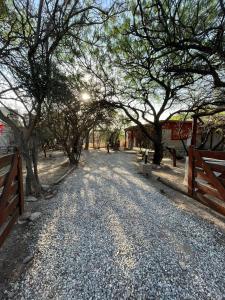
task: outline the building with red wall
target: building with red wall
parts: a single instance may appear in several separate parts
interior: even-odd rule
[[[185,121],[169,120],[167,121],[162,121],[162,141],[165,148],[168,147],[176,149],[176,151],[182,155],[185,153],[184,147],[182,141],[186,144],[189,139],[190,139],[192,130],[192,121]],[[128,149],[132,149],[135,147],[152,148],[152,143],[141,130],[138,126],[131,126],[125,129],[125,144]],[[146,124],[145,127],[150,135],[154,135],[154,127],[150,124]]]

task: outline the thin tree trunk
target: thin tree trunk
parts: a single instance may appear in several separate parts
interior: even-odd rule
[[[95,136],[94,127],[93,130],[92,134],[93,144],[93,149],[95,149]]]
[[[26,165],[26,180],[25,178],[26,184],[25,192],[26,196],[27,196],[31,194],[32,194],[31,178],[32,177],[27,174],[30,174],[31,170],[28,165],[27,163]]]
[[[89,132],[88,132],[85,137],[85,145],[84,150],[89,150]]]
[[[76,165],[79,161],[81,152],[82,144],[79,137],[77,137],[74,142],[73,145],[73,150],[72,150],[76,161]]]
[[[42,148],[44,155],[45,158],[47,158],[47,155],[46,146],[43,146]]]
[[[200,150],[204,149],[204,147],[208,140],[210,133],[211,135],[212,129],[211,127],[208,131],[207,129],[207,132],[205,136],[203,141],[201,141],[201,145],[200,143],[199,147],[196,147]]]
[[[32,157],[33,165],[34,175],[36,180],[38,184],[40,183],[39,179],[37,166],[38,162],[38,155],[37,148],[36,150],[33,146],[32,151]]]
[[[212,147],[212,151],[215,151],[224,141],[225,137],[223,137]]]

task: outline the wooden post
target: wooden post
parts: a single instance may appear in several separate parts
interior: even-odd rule
[[[176,167],[176,149],[172,149],[173,163],[173,167]]]
[[[126,130],[124,130],[125,136],[125,138],[124,149],[128,148],[127,147],[126,139],[127,137]]]
[[[133,149],[134,143],[134,132],[135,131],[131,130],[131,151]]]
[[[20,214],[22,214],[24,210],[24,199],[23,182],[22,165],[22,159],[19,151],[17,151],[18,159],[18,175],[19,191],[19,208]]]
[[[144,164],[147,164],[148,160],[148,153],[146,149],[144,157]]]
[[[189,154],[188,171],[188,194],[191,196],[193,196],[194,190],[194,147],[191,145],[189,148]]]
[[[94,143],[95,145],[95,138],[94,127],[93,130],[92,134],[93,142],[93,150],[95,148]]]

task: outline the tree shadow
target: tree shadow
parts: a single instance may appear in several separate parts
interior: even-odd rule
[[[22,291],[25,300],[30,290],[34,299],[55,298],[66,299],[68,283],[74,299],[79,299],[79,294],[85,299],[90,297],[104,299],[148,299],[163,298],[172,299],[177,298],[179,290],[189,299],[196,296],[207,299],[209,291],[214,299],[224,292],[223,278],[225,274],[224,263],[222,259],[225,253],[223,246],[216,241],[217,229],[210,224],[178,209],[165,197],[160,194],[146,179],[137,174],[136,165],[132,157],[120,153],[112,154],[111,159],[107,154],[96,152],[87,155],[88,163],[70,175],[61,187],[59,193],[55,199],[45,205],[42,222],[34,232],[29,249],[35,252],[34,260],[29,264],[23,274],[24,284]],[[213,292],[210,287],[212,280],[217,276],[217,283]],[[29,286],[30,281],[39,282],[38,289]]]

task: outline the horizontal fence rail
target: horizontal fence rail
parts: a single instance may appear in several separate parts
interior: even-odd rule
[[[189,195],[222,214],[225,215],[225,152],[219,151],[214,151],[200,150],[196,149],[192,146],[190,146],[189,151],[189,159],[188,182],[188,191]]]
[[[23,181],[22,176],[22,162],[19,150],[14,153],[9,155],[5,155],[0,158],[0,247],[10,232],[13,226],[19,215],[23,213],[24,205]]]

